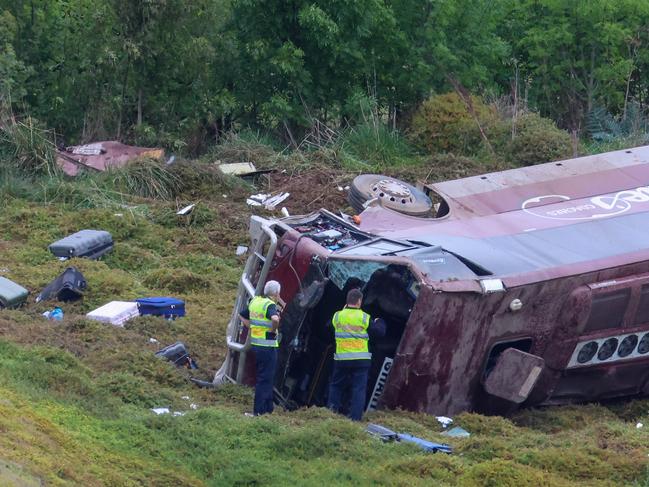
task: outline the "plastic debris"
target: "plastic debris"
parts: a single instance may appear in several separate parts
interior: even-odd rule
[[[251,195],[246,201],[246,203],[250,206],[263,206],[263,202],[271,196],[269,194],[259,193],[260,194]]]
[[[269,210],[275,209],[277,205],[286,200],[291,194],[287,192],[283,192],[276,195],[266,194],[262,193],[251,195],[245,202],[250,206],[262,206]]]
[[[192,211],[196,205],[195,203],[193,204],[187,205],[187,206],[179,210],[176,214],[179,215],[187,215],[192,212]]]
[[[450,430],[442,432],[441,434],[446,436],[460,438],[464,438],[472,436],[469,432],[464,429],[460,427],[454,427],[450,429]]]
[[[636,424],[636,428],[639,429],[643,427],[643,423],[639,422]]]
[[[453,419],[443,416],[436,416],[437,421],[445,428],[449,426],[449,425],[453,423]]]
[[[181,399],[186,400],[190,400],[190,397],[188,396],[182,396]]]
[[[387,428],[377,424],[370,423],[366,428],[366,432],[370,434],[379,438],[384,441],[390,441],[395,440],[399,437],[397,433]]]
[[[161,407],[159,408],[152,408],[151,411],[157,415],[161,415],[170,414],[174,417],[183,416],[187,413],[186,412],[178,411],[172,411],[167,407]]]
[[[43,313],[44,317],[50,320],[59,321],[63,320],[64,314],[63,310],[59,307],[55,307],[53,310],[47,311]]]
[[[238,245],[235,254],[238,256],[244,255],[248,250],[248,247],[246,246]]]
[[[149,337],[149,342],[152,343],[156,344],[160,342],[156,339],[152,337],[150,339]]]
[[[289,217],[291,215],[286,207],[282,207],[280,211],[283,216],[285,217]]]
[[[241,163],[237,163],[221,164],[218,166],[220,171],[224,174],[229,175],[234,175],[241,176],[246,175],[257,172],[256,168],[252,162],[243,162]]]
[[[366,432],[380,439],[385,442],[392,441],[401,441],[417,445],[425,451],[434,453],[439,452],[450,454],[452,453],[452,447],[449,445],[432,442],[404,433],[398,433],[380,425],[370,423],[366,428]]]
[[[196,404],[191,402],[190,407],[192,410],[196,410],[200,407]]]
[[[450,454],[452,453],[452,448],[450,445],[432,442],[404,433],[398,433],[398,440],[401,441],[414,444],[418,446],[423,450],[427,452],[437,453],[438,452]]]

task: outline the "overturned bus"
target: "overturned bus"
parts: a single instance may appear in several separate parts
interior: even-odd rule
[[[253,216],[250,223],[251,248],[227,332],[228,355],[213,382],[254,383],[254,355],[249,353],[247,330],[240,325],[238,313],[269,279],[280,281],[287,306],[282,315],[280,348],[275,385],[275,399],[287,407],[325,404],[334,345],[328,322],[335,311],[342,308],[347,289],[361,287],[365,295],[363,310],[388,322],[386,336],[371,343],[372,363],[367,392],[367,408],[384,407],[448,415],[467,410],[503,414],[522,406],[561,404],[649,394],[649,146],[426,185],[424,190],[438,201],[434,216],[424,218],[406,215],[380,205],[370,205],[360,214],[358,225],[325,209],[306,216],[269,219]]]

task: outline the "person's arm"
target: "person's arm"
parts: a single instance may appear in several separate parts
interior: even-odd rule
[[[373,337],[377,338],[381,338],[386,335],[387,327],[386,322],[381,318],[372,319],[368,328],[368,333],[370,333]]]
[[[268,308],[266,313],[266,317],[271,320],[272,331],[277,333],[279,329],[280,318],[278,310],[276,304],[271,304]]]
[[[279,329],[279,325],[280,321],[279,316],[280,315],[276,314],[271,317],[272,327],[273,332],[277,333]]]
[[[250,319],[249,310],[246,308],[240,312],[239,315],[240,320],[244,327],[248,328],[250,324],[250,322],[249,317]]]

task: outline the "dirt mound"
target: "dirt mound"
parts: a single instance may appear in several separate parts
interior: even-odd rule
[[[348,192],[344,188],[348,186],[354,176],[337,168],[317,167],[281,171],[271,174],[268,188],[274,192],[289,192],[290,196],[283,205],[293,214],[309,213],[320,208],[325,208],[333,211],[348,208],[346,197]]]

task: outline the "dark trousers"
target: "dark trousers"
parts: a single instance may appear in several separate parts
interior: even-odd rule
[[[350,388],[350,407],[348,416],[353,420],[357,421],[361,420],[365,404],[367,383],[369,368],[369,364],[365,363],[358,365],[347,363],[340,363],[340,361],[334,361],[334,366],[329,390],[328,407],[334,412],[339,413],[341,409],[343,395],[346,389]]]
[[[273,386],[277,360],[277,348],[273,347],[266,347],[252,346],[255,355],[256,367],[256,381],[253,414],[258,415],[272,413],[274,408],[273,403]]]

